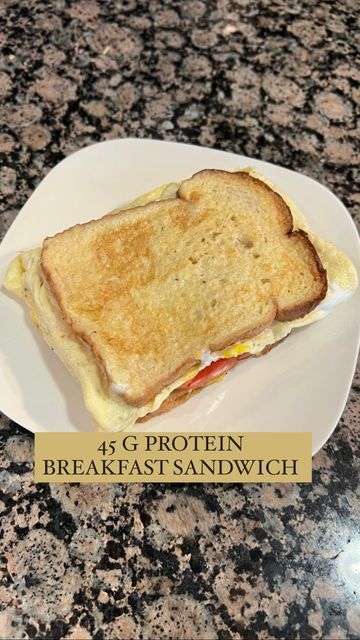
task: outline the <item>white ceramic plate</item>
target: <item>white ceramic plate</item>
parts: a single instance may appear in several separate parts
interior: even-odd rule
[[[4,275],[7,265],[18,252],[40,245],[43,239],[74,224],[98,217],[131,199],[162,184],[182,179],[203,168],[219,168],[231,170],[243,166],[252,166],[272,180],[300,206],[314,232],[334,242],[350,256],[360,273],[360,246],[355,227],[343,204],[328,190],[312,179],[272,164],[225,152],[181,144],[148,140],[124,139],[104,142],[84,149],[65,159],[50,172],[23,207],[0,246],[0,279]],[[212,385],[173,411],[136,426],[135,430],[168,431],[191,430],[200,432],[220,430],[237,431],[312,431],[314,453],[325,443],[335,427],[344,408],[354,371],[359,340],[360,294],[359,290],[351,299],[320,322],[296,331],[283,343],[265,357],[242,362],[220,384]],[[33,328],[23,305],[1,290],[0,297],[0,407],[7,416],[31,431],[92,431],[92,422],[85,409],[79,387],[56,356],[46,346],[39,332]]]

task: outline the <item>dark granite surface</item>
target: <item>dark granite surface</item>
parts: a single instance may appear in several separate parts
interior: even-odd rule
[[[360,637],[360,601],[359,380],[356,376],[343,417],[328,444],[315,456],[313,485],[33,485],[33,437],[1,416],[1,525],[0,638],[76,639],[145,638],[248,640],[317,638],[331,640]],[[297,169],[329,186],[345,203],[355,218],[360,195],[357,186],[359,130],[356,126],[360,71],[355,61],[359,43],[358,17],[354,0],[335,2],[303,0],[220,0],[216,1],[56,0],[19,2],[0,0],[0,145],[1,233],[5,231],[40,180],[65,155],[95,141],[127,136],[150,137],[189,142],[247,154]]]

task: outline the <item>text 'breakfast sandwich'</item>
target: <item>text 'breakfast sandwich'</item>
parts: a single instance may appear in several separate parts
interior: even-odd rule
[[[262,355],[286,337],[293,328],[308,324],[325,316],[331,309],[351,295],[357,286],[357,274],[350,260],[330,243],[313,235],[297,207],[263,177],[251,170],[235,171],[203,170],[181,183],[168,185],[143,196],[125,208],[84,224],[77,225],[45,240],[41,248],[21,253],[10,265],[4,283],[7,290],[24,298],[30,308],[32,317],[47,342],[81,385],[86,405],[99,429],[113,431],[131,427],[137,421],[168,410],[186,399],[195,391],[219,378],[243,358]]]

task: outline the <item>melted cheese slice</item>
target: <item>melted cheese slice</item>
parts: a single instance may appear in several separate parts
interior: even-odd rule
[[[273,344],[288,335],[293,328],[304,326],[324,317],[331,309],[345,300],[353,293],[357,285],[357,275],[350,259],[330,243],[317,237],[309,232],[305,219],[294,203],[290,200],[265,178],[251,169],[245,169],[252,175],[262,180],[280,194],[288,205],[293,216],[295,227],[307,231],[328,274],[328,292],[326,297],[314,311],[304,317],[291,322],[275,322],[256,337],[240,344],[233,345],[221,352],[197,354],[200,363],[173,383],[165,388],[150,402],[140,408],[131,406],[124,401],[121,395],[121,389],[106,388],[103,382],[101,370],[87,346],[74,335],[70,327],[63,319],[61,313],[40,273],[40,248],[22,253],[13,260],[9,267],[3,283],[7,290],[23,298],[29,305],[33,322],[42,332],[47,343],[61,359],[71,374],[78,380],[81,385],[86,407],[93,417],[98,429],[105,431],[115,431],[126,430],[132,427],[138,419],[158,409],[171,392],[196,375],[200,370],[216,360],[236,356],[246,352],[257,355],[267,346]],[[172,183],[159,188],[139,198],[125,208],[153,201],[175,197],[179,184]]]

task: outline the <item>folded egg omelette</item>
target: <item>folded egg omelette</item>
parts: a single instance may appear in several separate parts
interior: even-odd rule
[[[207,169],[180,184],[168,184],[142,196],[130,204],[98,220],[74,227],[44,241],[42,247],[20,253],[10,264],[3,284],[7,290],[23,299],[29,307],[33,321],[47,342],[81,386],[85,404],[97,428],[104,431],[117,431],[131,428],[136,422],[168,409],[189,398],[195,391],[220,378],[242,358],[263,355],[290,334],[293,329],[319,320],[352,295],[357,286],[357,274],[349,258],[329,242],[312,234],[296,205],[265,178],[250,168],[231,173]]]

